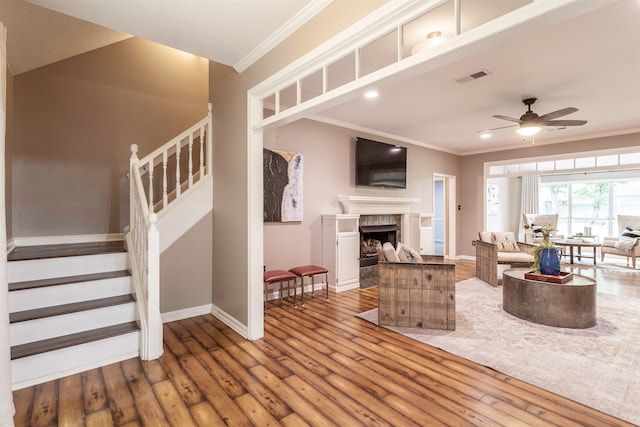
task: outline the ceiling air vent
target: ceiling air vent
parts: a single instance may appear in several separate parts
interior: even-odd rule
[[[486,76],[491,74],[491,73],[485,70],[480,70],[464,76],[456,80],[459,83],[466,83]]]

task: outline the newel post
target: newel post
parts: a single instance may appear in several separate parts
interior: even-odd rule
[[[159,260],[160,256],[159,241],[159,235],[156,224],[158,215],[152,212],[149,216],[148,241],[147,292],[147,298],[148,304],[147,308],[148,320],[147,350],[145,360],[151,360],[159,358],[163,352],[163,344],[162,321],[160,313],[159,276]]]
[[[213,136],[212,113],[212,104],[208,102],[208,114],[207,137],[207,148],[206,152],[207,158],[207,173],[211,175],[213,171],[212,156],[212,150],[213,142],[212,144]]]
[[[134,213],[135,209],[134,205],[135,201],[132,197],[134,193],[135,189],[134,190],[135,182],[134,178],[132,175],[132,171],[134,166],[138,167],[139,161],[137,154],[138,152],[138,144],[131,144],[130,147],[131,156],[130,157],[130,165],[128,173],[129,181],[129,209],[130,213],[129,224],[129,230],[132,231],[132,227],[134,227],[135,215]]]

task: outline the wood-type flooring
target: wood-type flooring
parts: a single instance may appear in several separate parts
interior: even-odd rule
[[[321,297],[305,298],[305,307],[294,309],[287,301],[270,303],[265,320],[265,338],[247,342],[211,314],[169,323],[164,326],[165,353],[159,360],[144,362],[132,359],[14,392],[15,426],[213,426],[224,425],[247,426],[361,425],[428,426],[498,425],[507,426],[597,426],[630,425],[615,418],[453,355],[420,343],[355,317],[359,313],[377,306],[377,287],[331,295],[328,303]],[[637,276],[622,275],[613,287],[618,294],[638,286]],[[457,280],[474,276],[475,268],[473,262],[461,261],[457,263]]]

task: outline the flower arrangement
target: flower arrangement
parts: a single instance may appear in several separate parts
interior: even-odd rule
[[[554,242],[550,241],[549,236],[551,232],[557,229],[550,224],[546,224],[539,227],[538,229],[543,235],[543,241],[541,242],[533,249],[532,254],[534,258],[534,262],[532,266],[532,271],[536,273],[540,273],[540,255],[541,251],[538,249],[551,249],[555,248]]]
[[[547,235],[551,232],[557,230],[551,224],[548,224],[544,225],[539,228],[542,233]]]

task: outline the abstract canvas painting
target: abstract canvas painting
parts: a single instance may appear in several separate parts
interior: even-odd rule
[[[263,156],[264,207],[263,212],[264,222],[287,222],[302,221],[303,165],[302,154],[277,150],[263,149]]]

